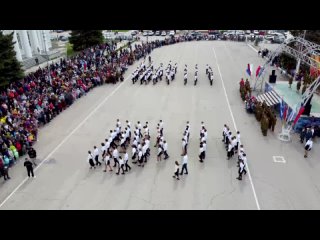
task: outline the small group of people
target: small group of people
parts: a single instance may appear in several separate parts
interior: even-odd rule
[[[148,157],[150,157],[150,134],[148,125],[147,121],[143,127],[144,129],[144,134],[142,134],[142,124],[138,121],[135,128],[133,142],[131,146],[132,146],[132,160],[134,160],[133,164],[137,164],[137,166],[142,167],[144,167],[144,164],[147,163]]]
[[[176,62],[174,66],[171,61],[172,60],[170,60],[168,65],[165,71],[166,71],[166,81],[168,86],[172,80],[173,81],[175,79],[175,75],[177,72],[177,64]]]
[[[238,180],[242,180],[242,173],[246,174],[246,169],[245,169],[247,161],[246,158],[246,154],[245,154],[243,145],[241,144],[240,133],[238,130],[236,136],[232,136],[232,133],[230,129],[227,125],[228,124],[224,124],[223,130],[222,133],[223,138],[222,140],[225,144],[226,149],[227,153],[227,160],[229,160],[236,154],[238,154],[238,165],[239,169],[238,174],[239,172]]]

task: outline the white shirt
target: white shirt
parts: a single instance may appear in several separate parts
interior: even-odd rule
[[[310,139],[306,142],[306,146],[309,145],[309,149],[311,149],[313,145],[313,141]]]
[[[124,161],[127,162],[128,160],[128,153],[125,153],[124,157]]]
[[[103,146],[102,145],[101,150],[102,155],[105,150],[106,152],[106,146]]]
[[[237,139],[233,139],[235,140],[231,140],[233,141],[231,142],[233,147],[235,147],[237,144]]]
[[[164,125],[164,124],[165,123],[161,122],[158,124],[160,125],[160,129],[162,129]]]
[[[131,124],[130,120],[127,124],[127,125],[130,129],[131,126]]]
[[[182,141],[182,147],[184,148],[186,144],[186,142],[184,141]]]
[[[182,160],[182,164],[187,164],[188,162],[188,156],[186,155],[184,156],[183,156]]]
[[[206,141],[205,137],[202,137],[201,139],[201,143],[202,142]]]
[[[142,148],[142,153],[145,154],[146,154],[147,148],[147,146],[145,144]]]
[[[117,133],[116,132],[112,132],[111,135],[112,139],[114,139],[116,137]]]
[[[93,159],[93,158],[92,154],[88,154],[87,162],[89,163],[89,160],[92,159]]]
[[[208,136],[207,132],[204,132],[204,137],[206,141],[207,139],[207,134]]]
[[[109,149],[110,145],[110,142],[108,140],[105,145],[106,150]]]
[[[147,146],[147,150],[150,146],[150,142],[147,138],[145,141],[145,145]]]
[[[240,143],[240,134],[237,134],[237,142]]]
[[[203,151],[204,153],[204,148],[202,147],[200,147],[199,152],[200,155]]]
[[[228,151],[229,153],[232,149],[232,144],[228,144]]]
[[[138,156],[139,159],[141,159],[142,155],[142,151],[139,151]]]
[[[120,144],[124,144],[125,140],[125,138],[122,138],[120,142]]]
[[[239,166],[240,168],[240,172],[242,172],[245,165],[243,164],[245,163],[240,162]]]
[[[244,168],[247,164],[247,160],[246,156],[242,156],[242,159],[244,163]]]
[[[160,147],[158,147],[158,154],[162,152],[162,148]]]
[[[124,164],[124,162],[122,158],[118,160],[120,161],[119,162],[120,166]]]
[[[110,159],[109,155],[108,154],[105,158],[105,163],[107,163]]]
[[[119,156],[118,150],[116,148],[113,152],[113,156],[114,158],[118,158]]]
[[[138,146],[138,147],[139,152],[142,148],[142,145],[140,143]]]
[[[138,129],[139,129],[143,128],[142,127],[141,123],[139,123],[138,125],[137,123]]]
[[[147,128],[145,128],[145,134],[148,135],[149,135],[149,129]]]
[[[117,125],[120,129],[121,127],[121,122],[119,121],[118,120]]]
[[[136,129],[135,132],[138,137],[139,135],[139,129]]]
[[[110,143],[113,141],[113,137],[111,135],[108,140],[109,144]]]
[[[163,144],[164,151],[167,151],[168,147],[168,146],[167,142]]]
[[[93,152],[94,156],[98,156],[99,154],[99,149],[97,148],[93,150],[95,151]]]
[[[178,170],[179,172],[179,166],[175,164],[175,174]]]
[[[206,143],[203,143],[203,148],[205,152],[206,150]]]
[[[134,146],[137,146],[137,140],[134,140],[133,143]]]
[[[223,129],[224,134],[226,135],[227,133],[227,128],[225,126]]]
[[[132,154],[133,156],[136,152],[137,151],[136,148],[132,148]]]

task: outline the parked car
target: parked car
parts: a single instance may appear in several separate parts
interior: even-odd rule
[[[172,29],[169,33],[170,36],[174,36],[175,35],[175,31],[173,30]]]
[[[154,32],[153,31],[149,31],[148,34],[148,36],[153,36],[154,34]]]
[[[258,30],[254,30],[253,33],[255,35],[259,35],[259,31]]]
[[[148,36],[148,32],[146,31],[144,31],[143,34],[143,36]]]
[[[160,31],[156,31],[155,34],[156,36],[160,36]]]
[[[161,36],[166,36],[167,35],[165,31],[162,31]]]
[[[284,42],[285,41],[285,37],[283,36],[278,35],[274,36],[274,37],[272,41],[272,43],[279,43],[280,44]]]

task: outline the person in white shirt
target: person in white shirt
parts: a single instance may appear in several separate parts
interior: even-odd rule
[[[182,152],[181,156],[184,156],[187,152],[186,146],[186,142],[184,138],[182,140]]]
[[[309,152],[312,148],[313,144],[312,138],[311,138],[306,142],[305,147],[305,153],[304,158],[307,158],[308,156],[308,150]]]
[[[230,142],[228,143],[227,154],[227,160],[229,160],[232,156],[232,149],[233,151],[232,143]]]
[[[190,131],[189,130],[189,126],[186,126],[185,132],[187,136],[187,142],[186,140],[187,144],[189,141]]]
[[[201,127],[200,134],[200,141],[201,139],[202,138],[204,137],[204,127]]]
[[[101,143],[101,151],[100,149],[102,157],[102,158],[104,162],[104,159],[107,153],[106,148],[104,143]]]
[[[162,120],[160,120],[159,126],[160,130],[160,134],[163,135],[163,132],[164,124]]]
[[[243,145],[240,145],[239,149],[238,150],[238,164],[239,166],[239,161],[242,159],[243,155],[245,152],[244,153],[244,149]]]
[[[119,164],[118,157],[119,159],[119,153],[117,149],[117,148],[113,150],[113,155],[114,163],[113,167],[114,167],[118,166],[116,165]]]
[[[125,152],[124,157],[124,163],[126,168],[125,171],[126,173],[128,171],[128,167],[130,171],[131,169],[131,168],[128,163],[128,159],[129,157],[127,152]]]
[[[213,83],[213,74],[211,74],[210,77],[210,84],[212,87]]]
[[[122,149],[122,151],[126,151],[126,147],[125,142],[126,139],[123,137],[121,137],[120,141],[120,145]]]
[[[231,142],[233,150],[232,152],[232,156],[237,153],[236,146],[237,148],[237,140],[235,136],[233,137],[232,138]]]
[[[177,178],[175,179],[180,180],[179,177],[179,165],[178,161],[175,161],[175,166],[173,178]]]
[[[118,172],[115,174],[119,175],[120,171],[120,168],[122,170],[122,174],[125,174],[124,169],[124,162],[121,156],[119,156],[119,163]]]
[[[206,64],[206,74],[208,74],[208,70],[209,68],[208,64]]]
[[[197,73],[198,74],[196,70],[195,74],[195,78],[194,83],[195,86],[197,83],[198,77]]]
[[[168,148],[168,144],[165,140],[163,143],[164,143],[163,146],[163,151],[165,158],[164,156],[164,160],[168,159],[169,157],[168,153],[167,152]]]
[[[111,154],[107,153],[104,159],[105,163],[105,168],[104,172],[106,172],[108,167],[109,167],[109,171],[113,171],[111,167],[110,162]]]
[[[145,136],[149,137],[149,130],[147,126],[144,126],[144,132]]]
[[[206,157],[206,145],[207,147],[206,141],[203,141],[202,143],[204,151],[203,152],[203,159],[207,158]]]
[[[226,142],[227,126],[225,123],[224,126],[222,134],[223,137],[222,142]]]
[[[243,171],[246,176],[247,173],[246,168],[247,164],[247,160],[246,155],[244,152],[243,155],[241,159],[244,165],[243,170]],[[239,165],[240,167],[240,162]]]
[[[105,148],[107,153],[110,153],[110,144],[109,139],[105,139]]]
[[[239,169],[238,171],[239,175],[237,178],[238,180],[242,180],[242,174],[244,170],[244,164],[242,160],[240,160]]]
[[[188,157],[186,153],[182,158],[182,167],[180,175],[183,175],[184,170],[185,170],[185,174],[188,174],[187,164],[188,162]]]
[[[144,160],[145,164],[147,161],[147,145],[144,143],[142,147],[142,152],[143,156],[142,156]]]
[[[95,161],[96,161],[96,165],[100,166],[101,164],[101,162],[99,160],[99,150],[95,145],[94,147],[94,152],[93,153]]]
[[[204,156],[204,149],[202,144],[200,144],[199,155],[199,161],[202,162],[203,162]]]
[[[135,160],[137,155],[137,150],[135,146],[132,146],[132,160]],[[135,164],[138,162],[136,161],[132,162]]]
[[[163,148],[159,145],[158,148],[157,157],[157,161],[161,161],[161,156],[163,152]]]
[[[187,83],[187,72],[185,72],[184,75],[184,85],[188,84]]]
[[[235,149],[235,151],[237,151],[241,140],[240,137],[241,139],[240,133],[241,132],[237,131],[237,136],[236,137],[237,143]]]
[[[150,141],[147,137],[145,140],[145,143],[147,147],[147,156],[150,156]]]
[[[91,152],[92,151],[88,151],[88,155],[87,162],[89,163],[90,167],[90,169],[94,168],[95,170],[95,165],[93,159],[94,158]]]
[[[144,167],[143,160],[143,154],[141,149],[140,148],[138,155],[138,166],[140,166]]]

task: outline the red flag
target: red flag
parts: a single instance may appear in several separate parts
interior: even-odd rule
[[[304,111],[305,107],[304,109],[304,106],[301,106],[301,107],[295,119],[294,118],[293,126],[294,126]]]
[[[256,78],[258,76],[261,68],[261,66],[259,65],[256,71]]]

